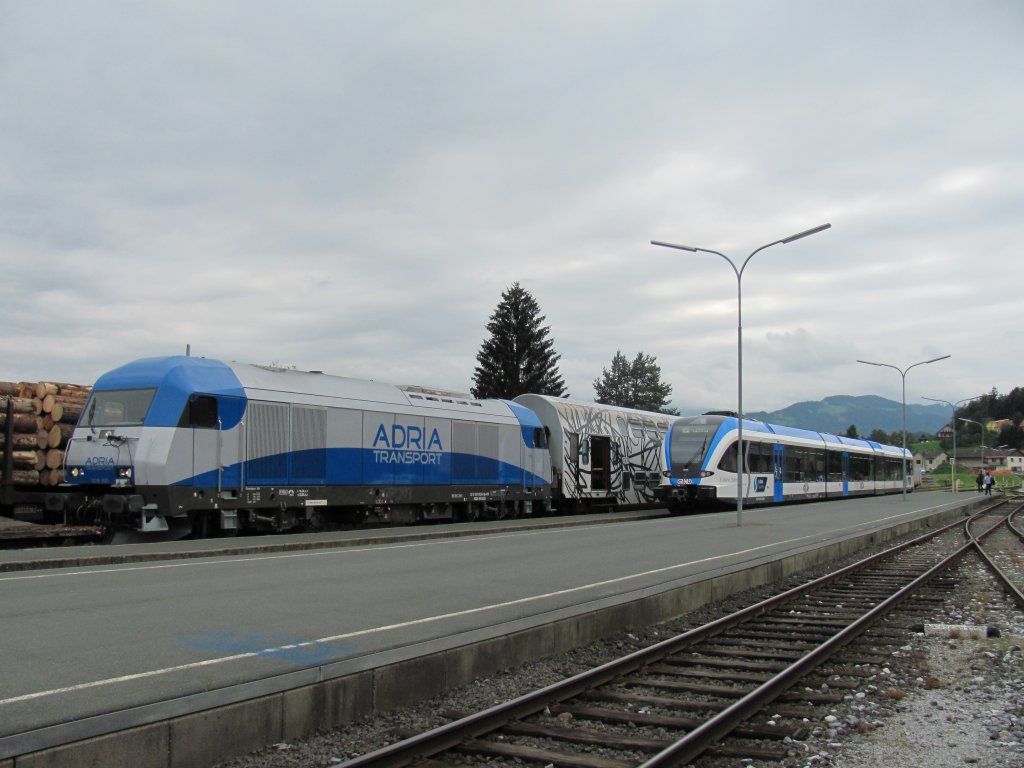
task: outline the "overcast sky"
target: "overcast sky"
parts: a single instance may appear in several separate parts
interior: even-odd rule
[[[102,372],[139,357],[191,354],[468,391],[485,327],[504,290],[518,280],[543,308],[571,396],[587,399],[616,352],[655,355],[682,413],[736,406],[737,280],[719,256],[654,247],[657,239],[722,251],[740,264],[757,247],[827,222],[833,228],[795,243],[773,246],[752,258],[743,276],[744,408],[753,412],[839,394],[902,397],[899,372],[855,363],[858,358],[905,367],[943,354],[953,357],[909,372],[906,400],[963,398],[1024,385],[1024,86],[1024,4],[1018,0],[689,1],[341,0],[175,2],[0,0],[0,380],[93,382]]]

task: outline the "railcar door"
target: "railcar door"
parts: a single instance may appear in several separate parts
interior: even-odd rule
[[[774,502],[781,503],[784,499],[784,446],[779,444],[773,445],[773,468],[774,490]]]
[[[845,497],[849,495],[849,456],[848,452],[842,452],[842,495]]]
[[[606,436],[593,436],[590,438],[591,444],[591,490],[609,491],[611,487],[611,451],[610,438]]]

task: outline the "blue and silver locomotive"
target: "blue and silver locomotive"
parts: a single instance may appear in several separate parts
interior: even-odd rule
[[[138,360],[106,373],[96,383],[65,453],[66,481],[81,493],[77,516],[121,530],[196,533],[309,529],[369,521],[400,523],[427,520],[466,520],[540,513],[551,507],[551,464],[544,427],[534,412],[512,401],[474,399],[467,395],[291,370],[181,356]]]

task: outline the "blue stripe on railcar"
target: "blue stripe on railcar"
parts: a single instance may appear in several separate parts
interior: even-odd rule
[[[304,477],[289,471],[289,466],[296,467],[296,455],[282,454],[249,460],[245,467],[246,485],[252,485],[430,485],[521,485],[524,479],[536,486],[547,485],[546,480],[517,465],[471,454],[442,454],[437,464],[431,466],[431,472],[394,472],[385,478],[380,472],[364,473],[364,459],[371,455],[365,466],[373,466],[372,449],[336,448],[326,450],[326,471],[323,477]],[[219,483],[216,471],[209,471],[197,476],[183,479],[174,484],[180,486],[214,487]],[[238,474],[239,464],[224,468],[221,480],[230,473]],[[453,471],[454,466],[462,467],[458,472]]]

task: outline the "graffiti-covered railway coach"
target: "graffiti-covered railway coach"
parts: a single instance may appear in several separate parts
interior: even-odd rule
[[[551,454],[553,494],[555,504],[563,510],[604,506],[633,506],[657,504],[654,493],[661,479],[661,456],[666,433],[675,417],[666,414],[543,395],[525,394],[517,397],[514,401],[533,410],[544,425]]]
[[[473,399],[466,395],[305,372],[183,356],[138,360],[103,375],[96,383],[67,449],[65,468],[67,481],[89,500],[80,515],[117,528],[156,532],[180,528],[204,535],[219,531],[313,529],[340,523],[458,520],[537,513],[549,509],[551,468],[543,426],[532,411],[511,401]]]

